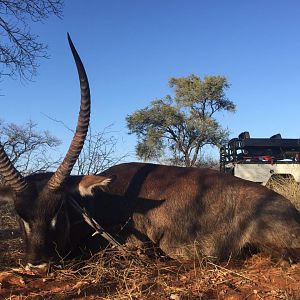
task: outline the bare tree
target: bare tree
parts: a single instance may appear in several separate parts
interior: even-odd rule
[[[90,126],[89,130],[88,135],[85,141],[84,146],[75,164],[72,173],[79,175],[95,175],[100,173],[110,167],[120,162],[128,156],[128,152],[122,155],[116,155],[116,150],[118,141],[112,134],[112,125],[109,125],[101,131],[97,131],[94,134]],[[53,121],[62,125],[66,129],[74,134],[74,130],[69,127],[62,121],[49,116],[46,114],[43,115],[52,121]]]
[[[104,130],[97,132],[93,135],[90,127],[89,135],[85,142],[84,148],[83,148],[74,168],[75,173],[79,175],[86,175],[91,174],[95,175],[112,166],[118,163],[124,159],[128,155],[117,156],[116,153],[117,143],[117,139],[110,135],[111,131],[110,132],[111,126],[107,126]]]
[[[14,77],[18,74],[21,79],[29,80],[36,75],[38,65],[37,60],[40,58],[47,58],[47,45],[39,41],[39,37],[31,32],[31,29],[29,25],[32,22],[42,22],[51,15],[62,16],[63,0],[0,0],[0,34],[1,38],[0,47],[0,78],[4,76]]]
[[[13,165],[25,175],[36,172],[40,172],[47,171],[55,167],[58,163],[59,159],[53,159],[49,154],[49,149],[55,149],[61,142],[47,131],[40,132],[36,130],[37,124],[31,121],[28,122],[24,125],[19,125],[12,123],[7,124],[0,120],[0,142],[3,146]]]

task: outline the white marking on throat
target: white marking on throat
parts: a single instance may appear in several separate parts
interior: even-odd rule
[[[22,219],[24,225],[25,231],[27,235],[30,235],[31,231],[29,224],[29,223]]]
[[[56,229],[55,228],[57,221],[57,214],[56,214],[53,219],[52,219],[50,224],[52,229]]]

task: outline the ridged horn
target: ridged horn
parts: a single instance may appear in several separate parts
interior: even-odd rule
[[[66,179],[70,174],[77,159],[83,147],[84,143],[87,133],[89,125],[90,117],[90,106],[91,102],[90,97],[90,92],[88,80],[84,67],[78,54],[68,33],[68,41],[76,64],[80,82],[81,96],[81,102],[79,115],[76,130],[69,148],[67,153],[63,161],[56,171],[50,179],[48,183],[48,188],[51,190],[56,190],[60,188],[63,184]]]
[[[0,173],[3,177],[8,185],[16,192],[18,193],[22,193],[28,187],[27,183],[25,179],[20,173],[13,165],[7,155],[5,151],[3,146],[0,143]]]

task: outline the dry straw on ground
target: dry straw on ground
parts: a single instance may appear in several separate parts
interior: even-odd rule
[[[292,285],[300,280],[300,271],[297,267],[285,270],[271,262],[270,257],[265,255],[257,255],[245,261],[229,261],[219,265],[207,260],[197,260],[187,263],[182,263],[165,258],[152,258],[141,256],[129,251],[126,255],[116,250],[109,249],[93,257],[82,266],[78,265],[70,265],[56,272],[56,278],[62,280],[74,280],[78,284],[69,291],[69,297],[76,294],[87,299],[123,299],[206,299],[267,299],[298,299],[296,292],[300,286]]]
[[[300,212],[300,187],[299,183],[296,182],[293,177],[289,177],[275,176],[268,181],[267,187],[282,195],[291,201]]]

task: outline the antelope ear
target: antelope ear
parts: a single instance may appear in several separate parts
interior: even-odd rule
[[[108,177],[102,176],[93,176],[87,175],[89,176],[83,176],[80,182],[79,183],[78,188],[80,195],[84,197],[87,196],[93,196],[93,189],[96,187],[98,187],[103,190],[109,185],[112,180],[113,179]]]

